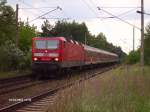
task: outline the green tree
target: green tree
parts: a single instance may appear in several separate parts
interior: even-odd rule
[[[19,43],[19,47],[22,51],[27,52],[30,50],[32,41],[32,38],[36,36],[36,28],[33,24],[33,26],[31,26],[27,23],[24,22],[20,22],[20,29],[19,27],[20,31],[20,36]]]
[[[95,42],[95,47],[100,48],[105,50],[109,50],[105,47],[107,47],[107,43],[108,43],[104,34],[102,33],[100,33],[96,36],[95,40],[94,44]]]
[[[0,45],[6,41],[6,40],[10,40],[15,41],[16,32],[15,21],[15,13],[12,7],[8,5],[6,5],[6,0],[0,0]]]
[[[53,30],[53,26],[50,24],[48,20],[44,21],[44,22],[41,27],[42,30],[41,37],[49,37],[53,36],[52,32]]]
[[[139,50],[135,51],[131,51],[127,57],[127,60],[126,60],[128,64],[134,64],[139,62],[140,58],[140,54]]]
[[[150,23],[146,26],[145,30],[146,30],[144,42],[145,43],[144,45],[144,49],[145,57],[144,55],[145,60],[145,64],[146,64],[150,65]]]
[[[9,70],[15,70],[23,67],[25,63],[25,60],[24,53],[18,48],[16,46],[11,40],[8,40],[4,42],[0,47],[0,53],[1,51],[0,60],[0,70],[4,71]]]
[[[57,33],[57,36],[63,36],[69,39],[71,39],[82,42],[83,44],[84,42],[85,38],[85,34],[86,36],[89,32],[88,31],[87,25],[86,27],[85,23],[82,23],[80,24],[74,21],[71,23],[69,23],[65,21],[58,21],[55,26],[54,29]]]

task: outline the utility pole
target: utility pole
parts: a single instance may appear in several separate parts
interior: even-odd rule
[[[141,0],[141,13],[142,11],[141,16],[141,66],[143,72],[144,69],[144,12],[143,14],[144,10],[144,0]]]
[[[135,50],[135,46],[134,48],[135,44],[135,28],[133,26],[133,53]]]
[[[27,24],[29,24],[29,18],[27,16]]]
[[[18,48],[19,42],[19,29],[18,16],[19,6],[20,5],[16,4],[16,45]]]

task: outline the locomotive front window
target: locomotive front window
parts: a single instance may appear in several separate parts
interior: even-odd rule
[[[38,49],[46,49],[46,41],[42,40],[36,40],[35,43],[35,47]]]
[[[56,40],[48,40],[47,43],[47,48],[50,49],[54,49],[58,48],[58,42],[60,41]]]
[[[40,49],[57,49],[58,47],[59,41],[57,40],[36,40],[35,43],[35,48]]]

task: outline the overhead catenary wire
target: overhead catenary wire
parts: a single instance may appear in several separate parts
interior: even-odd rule
[[[96,18],[98,14],[97,14],[93,8],[91,8],[91,6],[84,0],[82,0],[84,4],[85,2],[86,6],[96,15]]]
[[[124,16],[136,10],[137,9],[139,8],[134,8],[132,9],[131,9],[118,15],[116,16],[121,17],[119,16]]]
[[[114,18],[112,17],[105,17],[101,16],[100,18],[99,16],[97,18],[103,19]],[[95,4],[96,3],[92,1],[94,0],[90,0],[91,4],[93,4],[94,7],[97,7],[97,5]]]
[[[51,19],[64,20],[68,20],[72,18],[61,18],[55,17],[47,18],[43,17],[40,19]]]
[[[34,7],[26,8],[28,7],[23,7],[18,9],[30,10],[34,10],[35,8],[35,10],[40,9],[46,9],[53,8],[57,8],[55,7]]]
[[[21,0],[18,0],[19,2],[30,8],[33,8],[33,6]],[[33,13],[33,9],[32,11],[30,10],[26,10],[33,14],[37,16],[38,14],[34,12]],[[45,13],[39,9],[36,10],[38,10],[42,13]],[[20,8],[18,8],[22,10],[24,9]]]
[[[136,29],[140,30],[142,29],[138,27],[123,19],[105,10],[99,7],[97,7],[99,11],[100,10],[108,14],[121,21],[131,26],[136,28]]]
[[[66,17],[68,17],[68,14],[64,10],[62,10],[63,15]],[[58,4],[63,4],[63,1],[60,0],[60,1],[59,0],[56,0]],[[63,7],[63,6],[60,6]],[[47,0],[46,0],[47,1]],[[64,9],[64,8],[63,8]],[[69,18],[70,18],[70,17]]]
[[[54,9],[43,14],[29,21],[29,23],[34,21],[50,13],[54,11],[59,9],[62,10],[59,6],[58,7]]]
[[[124,6],[117,7],[113,6],[115,7],[108,6],[104,6],[100,8],[109,8],[113,9],[113,8],[117,9],[117,8],[121,9],[125,9],[128,8],[126,9],[133,8],[141,8],[139,7],[126,7],[128,6],[124,7]]]
[[[27,6],[31,8],[33,8],[33,6],[21,0],[17,0],[21,3],[22,3]],[[39,9],[36,10],[38,10],[43,13],[45,13]]]
[[[38,10],[43,13],[44,13],[43,15],[39,16],[34,19],[29,21],[29,23],[37,19],[39,19],[39,18],[44,16],[45,15],[46,15],[51,12],[55,11],[55,9],[57,10],[58,9],[62,10],[63,9],[58,6],[56,7],[45,6],[41,7],[34,7],[27,3],[23,1],[19,1],[21,2],[27,6],[29,7],[25,8],[22,8],[24,7],[18,9],[27,10]],[[50,11],[47,13],[45,13],[46,12],[39,10],[42,9],[50,9],[51,8],[55,8],[54,10]],[[48,18],[47,17],[47,19],[48,19]],[[57,17],[57,19],[58,19],[58,18]]]
[[[112,16],[108,17],[96,17],[99,18],[106,19],[110,18],[110,19],[114,18],[119,19],[119,20],[128,24],[138,29],[140,29],[140,28],[132,24],[127,21],[126,21],[119,17],[121,16],[131,12],[134,10],[138,9],[140,7],[107,7],[108,8],[133,8],[135,9],[131,9],[118,15],[117,16],[103,9],[101,8],[103,7],[99,8],[101,7],[97,7],[99,11],[100,10],[101,10],[106,13]],[[90,1],[94,6],[98,6],[91,0]],[[106,8],[106,7],[105,7],[105,8]]]
[[[101,6],[101,8],[107,8],[114,9],[112,8],[117,9],[119,8],[120,9],[124,9],[128,8],[126,9],[133,8],[141,8],[141,6]],[[93,0],[89,0],[91,1],[91,3],[95,4],[95,2],[93,2]],[[101,2],[102,2],[102,1],[101,0]]]
[[[136,9],[129,10],[125,12],[121,13],[118,15],[116,16],[119,17],[123,17],[132,12],[136,10],[138,8],[134,8]],[[113,16],[109,16],[111,17],[96,17],[99,18],[105,19],[112,18],[116,18]]]
[[[124,12],[119,14],[120,15],[116,15],[118,16],[116,17],[125,16],[125,14],[127,14],[141,7],[100,7],[103,8],[130,8],[130,10]],[[108,18],[112,19],[110,18],[116,18],[113,16],[109,16],[111,17],[98,17],[96,18],[105,19],[110,19]],[[91,4],[93,4],[94,7],[97,7],[97,4],[94,4],[96,3],[92,1],[94,0],[90,0]]]

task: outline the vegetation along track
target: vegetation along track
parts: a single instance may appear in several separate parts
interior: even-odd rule
[[[103,69],[93,72],[91,71],[87,73],[86,77],[83,77],[79,79],[68,83],[63,85],[61,85],[56,88],[42,93],[32,97],[28,101],[24,100],[20,102],[18,102],[14,104],[4,107],[5,108],[0,109],[0,111],[7,112],[19,112],[34,111],[38,111],[43,112],[41,111],[46,111],[46,109],[50,103],[53,103],[53,99],[56,92],[57,93],[59,91],[71,86],[72,86],[77,83],[81,83],[83,81],[91,78],[97,75],[107,71],[115,67],[113,66],[109,67],[104,67]]]

